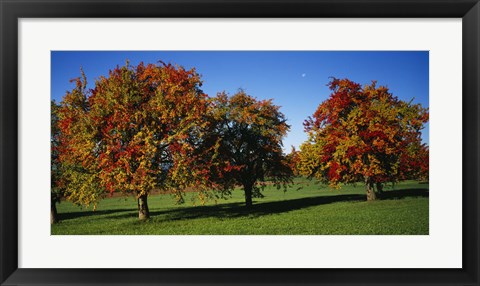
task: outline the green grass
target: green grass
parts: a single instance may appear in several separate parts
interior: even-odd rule
[[[176,205],[171,195],[157,195],[149,197],[150,219],[146,221],[138,221],[137,217],[136,202],[133,197],[121,198],[108,198],[101,201],[95,212],[64,201],[57,205],[60,221],[52,226],[51,233],[55,235],[67,235],[90,234],[107,235],[111,234],[124,235],[129,234],[134,235],[157,234],[175,235],[198,234],[251,235],[253,234],[280,235],[300,234],[304,235],[357,234],[411,235],[416,234],[427,235],[429,231],[429,210],[428,185],[412,181],[401,182],[393,187],[387,185],[384,199],[371,202],[366,201],[364,185],[344,186],[338,191],[308,180],[299,178],[295,180],[296,186],[284,192],[272,186],[266,188],[264,192],[265,198],[254,200],[254,206],[248,211],[244,206],[243,190],[234,190],[231,199],[208,203],[204,206],[194,206],[188,198],[184,205]],[[191,193],[186,196],[195,195]]]

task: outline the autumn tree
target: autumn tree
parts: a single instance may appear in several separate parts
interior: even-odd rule
[[[429,147],[419,141],[418,141],[410,145],[407,149],[405,153],[401,154],[400,163],[403,167],[403,173],[406,174],[403,179],[414,179],[419,180],[428,181],[429,177]]]
[[[58,111],[60,107],[54,100],[51,100],[51,161],[51,224],[56,223],[58,220],[56,204],[58,203],[63,196],[63,190],[59,184],[60,179],[62,174],[62,168],[59,159],[59,154],[58,149],[60,137],[60,133],[58,125]]]
[[[83,72],[82,73],[82,79],[75,79],[76,86],[71,92],[67,92],[62,103],[58,104],[52,100],[51,103],[51,223],[56,223],[58,219],[56,205],[61,199],[65,199],[75,204],[80,205],[88,206],[92,204],[95,210],[97,199],[103,194],[98,184],[93,184],[91,173],[88,169],[88,166],[83,166],[81,163],[85,158],[76,156],[80,153],[70,151],[75,150],[74,144],[86,143],[78,138],[76,141],[68,139],[71,134],[80,134],[79,127],[86,126],[83,107],[84,107],[86,98],[83,98],[82,93],[86,83]],[[61,128],[64,123],[65,118],[69,118],[72,129]],[[86,179],[89,183],[85,183]]]
[[[154,188],[169,190],[178,195],[182,190],[198,181],[198,177],[206,172],[199,167],[189,168],[195,158],[191,155],[196,143],[201,137],[202,124],[205,124],[204,116],[207,106],[207,97],[200,88],[202,83],[199,76],[194,69],[189,70],[166,63],[131,66],[127,63],[124,67],[117,67],[109,72],[108,76],[103,76],[96,80],[94,89],[87,90],[85,75],[75,81],[77,86],[64,97],[59,114],[59,126],[62,134],[60,160],[74,167],[67,178],[70,197],[81,199],[85,202],[95,202],[105,191],[109,193],[118,192],[134,195],[137,199],[139,219],[149,218],[149,210],[147,200],[148,195]]]
[[[216,155],[212,156],[214,164],[212,180],[220,187],[227,188],[232,188],[236,185],[241,185],[244,189],[246,206],[252,206],[252,198],[263,197],[261,192],[266,185],[267,180],[278,187],[285,187],[290,181],[291,173],[282,151],[282,140],[289,129],[285,117],[279,110],[279,106],[274,105],[271,100],[260,100],[248,95],[242,90],[230,97],[224,93],[219,94],[212,100],[210,137],[216,139],[214,151]]]
[[[296,150],[297,149],[293,146],[291,146],[291,150],[289,154],[286,155],[286,159],[287,163],[291,170],[293,175],[296,176],[300,175],[299,174],[298,165],[299,167],[300,161],[300,151]]]
[[[377,86],[375,81],[368,85],[362,86],[347,79],[334,79],[328,84],[332,93],[328,99],[320,104],[313,116],[306,120],[304,125],[309,137],[308,141],[301,145],[300,160],[300,170],[302,174],[315,177],[334,186],[340,183],[349,183],[364,182],[366,186],[367,200],[376,200],[375,185],[379,193],[383,190],[383,184],[411,178],[418,176],[419,172],[428,173],[428,147],[421,143],[421,131],[428,120],[428,110],[417,104],[400,100],[389,92],[388,88],[383,86]]]
[[[103,191],[100,185],[97,174],[95,173],[96,167],[93,154],[94,136],[90,119],[88,115],[89,110],[86,84],[87,86],[86,76],[81,69],[81,77],[71,80],[75,84],[74,88],[66,93],[59,105],[52,109],[52,134],[56,139],[52,143],[52,168],[56,168],[56,172],[52,172],[52,188],[60,192],[61,196],[74,204],[88,206],[92,205],[95,210],[97,200],[103,195]]]

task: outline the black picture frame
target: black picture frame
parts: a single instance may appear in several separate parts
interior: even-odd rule
[[[291,285],[311,284],[316,285],[340,284],[345,285],[375,284],[388,285],[479,285],[479,223],[478,216],[479,198],[478,194],[479,160],[479,66],[480,4],[475,0],[298,0],[142,0],[99,1],[89,0],[25,0],[0,0],[1,29],[0,86],[1,90],[0,103],[1,112],[0,127],[0,205],[0,285],[147,285],[258,285],[262,284]],[[463,126],[463,167],[462,185],[463,205],[463,241],[462,250],[463,268],[459,269],[30,269],[18,268],[18,201],[17,197],[18,181],[18,18],[105,18],[142,17],[237,17],[286,18],[349,17],[362,18],[366,17],[383,18],[462,18],[463,72],[462,116]]]

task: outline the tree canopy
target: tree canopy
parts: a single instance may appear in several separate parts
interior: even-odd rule
[[[213,178],[220,187],[231,188],[238,184],[242,186],[245,192],[246,206],[252,206],[252,197],[262,197],[261,189],[266,185],[267,180],[278,187],[285,186],[290,182],[291,171],[288,166],[282,151],[282,140],[289,128],[284,115],[279,111],[280,107],[273,104],[271,100],[258,100],[242,90],[230,97],[224,93],[220,93],[213,99],[211,111],[211,120],[212,124],[211,135],[217,139],[214,159],[218,166],[215,170],[216,174]]]
[[[62,176],[62,167],[61,163],[59,159],[59,154],[58,149],[60,142],[60,133],[58,125],[58,111],[60,107],[56,102],[52,100],[51,103],[51,134],[50,132],[51,144],[51,223],[57,222],[57,214],[56,203],[60,201],[63,196],[64,198],[64,190],[60,184],[60,180]]]
[[[64,177],[69,199],[79,203],[95,203],[104,190],[110,193],[119,192],[135,195],[138,199],[139,219],[149,218],[147,195],[154,189],[165,189],[177,193],[195,183],[195,178],[201,173],[200,166],[189,168],[195,158],[190,155],[200,137],[208,102],[207,97],[200,88],[202,84],[199,76],[194,69],[190,70],[164,63],[133,66],[127,65],[110,70],[108,77],[99,77],[92,90],[86,90],[86,78],[82,71],[82,77],[75,80],[77,86],[64,97],[59,113],[59,125],[61,134],[60,159],[64,164],[74,166]]]
[[[288,165],[292,172],[293,177],[294,176],[296,176],[300,175],[298,168],[298,167],[300,163],[300,151],[298,150],[293,146],[291,146],[291,150],[289,154],[286,155],[286,160]]]
[[[381,192],[382,184],[417,177],[428,169],[428,147],[421,143],[421,131],[428,119],[428,110],[417,104],[403,101],[392,95],[387,87],[377,85],[375,81],[363,86],[347,79],[334,79],[328,84],[331,91],[330,97],[319,105],[315,113],[304,122],[305,130],[308,134],[308,140],[300,147],[300,172],[304,175],[313,176],[336,187],[341,183],[348,183],[365,182],[367,189],[367,200],[374,200],[376,196],[373,185],[377,184],[377,190]]]

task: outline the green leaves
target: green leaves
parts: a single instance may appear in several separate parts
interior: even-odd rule
[[[212,152],[213,164],[212,169],[215,175],[212,179],[219,189],[224,190],[232,189],[236,184],[243,185],[245,190],[251,188],[253,197],[261,197],[261,190],[264,186],[263,182],[270,180],[272,184],[286,186],[292,173],[282,152],[282,140],[289,128],[284,115],[279,111],[279,107],[274,105],[271,100],[260,100],[248,95],[241,90],[230,97],[224,93],[220,93],[212,99],[209,111],[210,130],[208,131],[213,148]],[[262,183],[257,185],[258,180]]]

